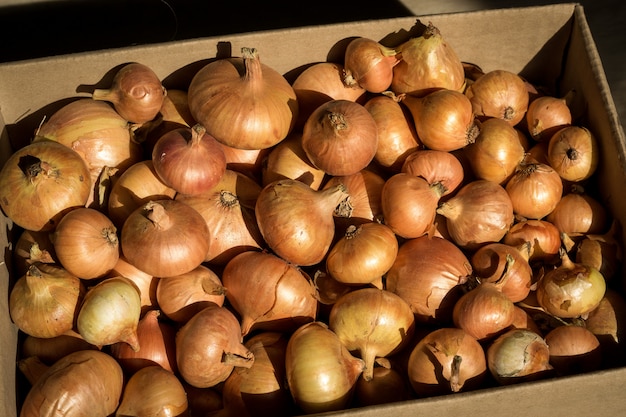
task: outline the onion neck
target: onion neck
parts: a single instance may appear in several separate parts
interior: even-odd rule
[[[250,82],[255,82],[262,79],[262,68],[260,60],[258,56],[258,52],[256,48],[243,47],[241,50],[244,64],[245,71],[243,77],[245,81]]]
[[[206,128],[201,124],[197,123],[191,129],[191,138],[189,142],[189,146],[194,146],[200,144],[206,132]]]
[[[451,363],[450,383],[450,387],[452,392],[459,392],[463,385],[460,379],[460,366],[463,358],[459,355],[455,355]]]
[[[24,155],[19,159],[18,165],[20,169],[28,180],[30,183],[34,182],[37,178],[41,176],[50,177],[58,177],[58,171],[52,168],[52,166],[46,162],[34,156],[30,155]]]
[[[334,213],[338,205],[345,199],[349,196],[349,195],[344,184],[338,184],[336,185],[318,192],[320,197],[319,202],[324,210],[328,212]]]
[[[95,89],[92,94],[92,98],[95,100],[105,101],[109,102],[114,103],[118,100],[118,94],[116,90],[112,89]]]

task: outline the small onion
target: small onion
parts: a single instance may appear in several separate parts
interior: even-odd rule
[[[50,238],[50,233],[43,231],[39,232],[28,230],[23,230],[20,234],[13,248],[12,255],[16,276],[21,276],[25,274],[30,266],[36,263],[48,263],[52,264],[57,262],[53,244]]]
[[[97,349],[97,347],[87,342],[73,329],[58,336],[48,338],[48,337],[43,338],[27,335],[23,340],[20,347],[20,357],[25,358],[36,357],[45,364],[50,365],[70,353],[75,352],[80,350]]]
[[[156,289],[158,278],[144,272],[128,262],[123,256],[120,256],[116,264],[106,277],[122,276],[130,280],[140,293],[141,305],[142,314],[157,306],[156,293]]]
[[[355,84],[372,93],[379,93],[387,90],[391,86],[393,75],[393,68],[398,62],[397,53],[394,49],[387,47],[372,39],[364,37],[356,37],[348,43],[344,57],[344,65],[345,69],[344,82],[349,86]]]
[[[376,366],[373,371],[373,375],[372,379],[368,381],[363,378],[359,378],[356,384],[354,396],[354,403],[359,407],[384,404],[408,400],[410,397],[404,378],[401,372],[390,367],[380,366]]]
[[[597,307],[590,312],[584,322],[585,328],[591,331],[600,341],[604,365],[608,367],[619,366],[623,366],[625,359],[622,353],[624,346],[624,338],[626,334],[626,301],[620,293],[613,289],[609,288]]]
[[[555,97],[547,95],[536,98],[530,102],[525,116],[527,128],[530,135],[535,141],[547,141],[558,130],[572,123],[572,114],[565,98]]]
[[[527,219],[514,223],[502,239],[502,243],[515,247],[518,247],[527,243],[531,245],[529,261],[544,261],[549,262],[558,260],[561,243],[561,236],[559,231],[554,224],[545,220]]]
[[[285,365],[288,387],[297,406],[307,414],[340,410],[346,408],[352,399],[356,382],[364,370],[364,362],[359,358],[352,356],[334,332],[325,324],[317,320],[299,327],[290,337],[287,345]]]
[[[133,62],[124,65],[117,71],[112,81],[110,88],[104,89],[95,89],[92,94],[93,100],[104,100],[112,103],[115,109],[122,117],[131,122],[140,124],[153,120],[160,111],[167,93],[156,73],[149,66],[137,62]]]
[[[564,180],[574,182],[579,182],[587,179],[593,175],[597,168],[600,158],[597,140],[590,130],[584,127],[574,126],[569,126],[561,129],[554,134],[549,140],[547,158],[549,163],[554,169]]]
[[[598,338],[589,330],[584,327],[573,325],[563,325],[555,328],[546,334],[545,340],[549,347],[550,357],[550,363],[554,368],[558,375],[567,375],[594,371],[599,369],[602,363],[601,347]]]
[[[613,220],[611,227],[606,233],[600,234],[587,234],[576,244],[576,262],[586,264],[595,268],[604,276],[607,282],[613,279],[619,271],[621,266],[623,257],[622,252],[622,245],[620,241],[621,226],[617,220]]]
[[[320,105],[308,118],[303,128],[301,143],[308,158],[314,166],[330,175],[351,175],[367,167],[374,158],[378,149],[378,132],[376,123],[373,117],[363,105],[349,100],[331,100]]]
[[[553,224],[560,232],[571,236],[575,236],[581,234],[597,234],[604,233],[608,227],[609,219],[609,214],[606,207],[595,197],[585,192],[570,192],[561,197],[555,208],[545,219]]]
[[[545,164],[529,162],[531,163],[520,163],[504,187],[511,198],[513,206],[514,213],[519,216],[528,219],[541,219],[547,216],[555,209],[563,194],[563,183],[558,173],[551,167]]]
[[[442,186],[442,197],[451,194],[457,190],[464,180],[465,174],[464,168],[457,156],[450,152],[427,149],[421,149],[413,152],[407,156],[402,166],[401,171],[414,176],[422,177],[431,185],[438,183]]]
[[[414,316],[409,304],[396,294],[389,291],[373,288],[362,288],[349,292],[338,299],[332,307],[329,317],[329,327],[337,336],[349,351],[357,351],[365,363],[362,377],[367,381],[372,380],[376,358],[388,356],[401,350],[407,345],[412,336],[414,327]]]

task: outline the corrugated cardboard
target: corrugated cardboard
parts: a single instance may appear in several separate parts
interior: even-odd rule
[[[263,32],[85,53],[4,64],[0,66],[0,163],[4,162],[14,147],[28,142],[39,123],[69,98],[85,95],[88,86],[108,84],[112,68],[127,62],[138,61],[151,66],[170,88],[185,87],[190,75],[209,59],[230,54],[238,55],[242,46],[257,47],[263,62],[290,77],[302,66],[314,62],[338,59],[347,38],[363,35],[391,45],[407,37],[418,19],[410,17]],[[573,107],[575,121],[591,129],[601,142],[602,158],[598,174],[603,201],[616,216],[626,223],[626,194],[623,189],[626,178],[626,141],[582,7],[574,3],[547,6],[428,16],[418,20],[422,23],[433,22],[463,61],[476,63],[485,70],[504,69],[519,73],[531,81],[548,87],[557,95],[574,89],[578,92]],[[395,417],[425,415],[431,417],[461,415],[500,416],[611,416],[626,415],[626,368],[621,368],[576,376],[481,390],[465,393],[325,414],[330,415],[391,416]],[[0,274],[0,415],[10,417],[17,416],[16,370],[17,332],[8,315],[9,263],[13,228],[9,220],[1,217],[0,245],[6,248]]]

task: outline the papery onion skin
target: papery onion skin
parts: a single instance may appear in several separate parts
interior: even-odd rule
[[[395,262],[386,277],[387,290],[394,292],[408,302],[416,317],[416,322],[437,324],[452,323],[452,311],[455,303],[461,295],[461,288],[459,284],[465,283],[472,272],[471,265],[465,254],[451,241],[438,237],[424,236],[408,240],[401,245]]]
[[[547,216],[555,209],[563,194],[563,182],[557,172],[547,164],[531,163],[521,163],[517,169],[506,183],[505,188],[511,199],[515,214],[526,219],[541,219]]]
[[[139,207],[125,220],[121,233],[121,241],[122,253],[128,261],[139,269],[151,275],[158,277],[176,276],[191,271],[203,262],[209,249],[209,232],[206,223],[200,214],[193,208],[177,200],[153,200]]]
[[[32,417],[46,415],[61,415],[65,417],[81,417],[87,415],[93,417],[107,417],[113,414],[117,408],[122,394],[124,379],[123,371],[114,358],[103,352],[96,350],[83,350],[69,354],[53,364],[28,392],[20,410],[20,417]]]
[[[298,407],[307,414],[340,410],[345,408],[349,405],[353,395],[355,385],[364,368],[364,362],[359,358],[352,356],[336,335],[325,323],[315,321],[299,327],[291,336],[288,342],[285,363],[288,386],[294,400]]]
[[[314,166],[330,175],[341,176],[354,174],[367,167],[374,158],[378,149],[378,132],[376,123],[373,117],[363,105],[349,100],[331,100],[319,106],[308,118],[303,128],[301,143],[308,158]]]
[[[439,183],[443,187],[441,197],[451,194],[462,184],[465,178],[465,171],[463,166],[457,156],[450,152],[427,149],[421,149],[413,152],[407,156],[400,171],[415,176],[423,177],[429,184]]]
[[[449,327],[442,327],[427,333],[411,350],[407,365],[409,382],[415,393],[421,397],[425,397],[472,390],[480,387],[487,375],[487,367],[483,348],[477,340],[462,329]]]
[[[25,229],[35,231],[51,231],[68,211],[74,208],[84,206],[88,201],[92,185],[88,168],[86,164],[79,154],[61,144],[43,140],[28,145],[14,152],[8,159],[0,171],[0,206],[5,214],[15,223]]]
[[[211,62],[197,72],[192,79],[188,89],[189,105],[192,117],[205,127],[207,132],[223,144],[242,149],[263,149],[271,147],[284,139],[294,127],[298,112],[298,106],[295,91],[281,74],[267,65],[261,63],[257,50],[253,48],[242,48],[242,57],[224,58]]]
[[[189,384],[199,388],[207,388],[212,387],[226,380],[236,366],[250,367],[254,361],[254,355],[243,345],[239,321],[229,309],[212,304],[206,307],[195,315],[181,327],[176,336],[176,356],[177,366],[181,376]]]
[[[626,301],[622,294],[613,289],[608,288],[605,295],[596,308],[589,313],[584,323],[586,328],[596,335],[601,344],[604,367],[623,366],[625,359],[622,354],[624,346],[624,336],[626,333]]]
[[[53,263],[57,262],[53,244],[50,239],[50,234],[47,232],[36,232],[25,229],[19,235],[12,250],[12,258],[14,269],[16,276],[23,276],[31,265],[38,262],[45,263]]]
[[[556,226],[546,220],[527,219],[514,223],[502,239],[502,243],[515,247],[518,247],[529,242],[531,246],[529,261],[543,261],[552,262],[558,260],[561,243],[561,236],[559,231]]]
[[[362,288],[349,292],[338,299],[332,307],[329,317],[329,327],[338,337],[349,351],[357,351],[366,364],[362,376],[367,381],[372,380],[376,358],[388,356],[401,350],[408,344],[413,334],[415,322],[413,313],[408,303],[398,295],[392,292],[375,288]]]

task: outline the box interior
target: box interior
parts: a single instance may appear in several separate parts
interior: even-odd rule
[[[519,73],[530,81],[546,87],[556,95],[562,95],[572,89],[577,90],[572,110],[576,121],[588,127],[600,140],[602,152],[597,184],[599,194],[612,213],[625,224],[626,198],[622,190],[626,177],[626,142],[582,6],[571,3],[545,6],[386,19],[260,32],[82,53],[0,64],[0,166],[12,150],[27,143],[44,118],[73,98],[87,95],[92,88],[107,86],[115,68],[124,63],[137,61],[153,67],[168,88],[185,88],[193,74],[210,59],[239,54],[241,47],[257,47],[262,61],[292,79],[305,66],[314,62],[340,60],[347,41],[356,36],[367,36],[389,45],[398,44],[430,21],[437,27],[462,60],[477,64],[485,71],[499,68]],[[322,415],[405,416],[427,413],[432,417],[471,412],[483,415],[519,414],[561,416],[616,415],[626,410],[626,398],[620,390],[626,379],[626,368],[619,368],[570,377],[481,390],[465,393],[325,414]],[[10,275],[11,245],[17,231],[3,215],[1,221],[0,243],[5,249],[4,261],[0,267],[0,311],[4,312],[0,318],[0,414],[7,416],[17,416],[16,361],[18,333],[8,314],[8,295],[12,279]]]

